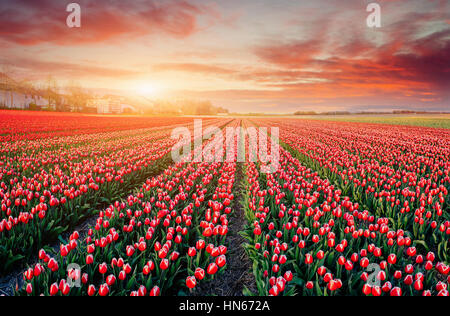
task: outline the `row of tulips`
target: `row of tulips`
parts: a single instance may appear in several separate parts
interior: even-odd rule
[[[157,130],[152,127],[145,129],[96,134],[80,135],[65,137],[61,140],[51,137],[51,146],[42,146],[42,141],[30,140],[33,145],[24,151],[14,153],[13,149],[17,146],[12,142],[6,142],[3,147],[11,149],[12,154],[3,156],[0,166],[0,198],[1,202],[0,213],[0,274],[9,271],[14,265],[30,258],[31,254],[44,245],[55,240],[57,236],[74,226],[90,215],[96,207],[109,203],[128,193],[150,176],[164,170],[170,162],[169,153],[177,140],[170,138],[171,127]],[[193,128],[192,119],[189,126]],[[48,142],[48,138],[44,138],[44,142]],[[70,137],[74,142],[68,141]]]
[[[258,165],[252,162],[247,162],[247,177],[246,216],[249,224],[244,234],[248,241],[247,252],[255,263],[254,270],[259,295],[368,295],[373,296],[428,295],[448,296],[448,286],[450,279],[448,261],[439,259],[434,250],[425,251],[422,240],[417,240],[412,232],[385,216],[378,216],[374,212],[362,208],[361,204],[344,195],[339,186],[303,165],[287,150],[281,149],[280,169],[275,174],[263,174],[259,172]]]
[[[420,247],[427,251],[431,250],[431,245],[436,245],[435,253],[441,261],[449,261],[448,245],[450,232],[449,222],[450,198],[450,132],[446,130],[439,130],[421,127],[383,126],[376,124],[362,124],[296,120],[270,121],[260,120],[258,124],[281,125],[280,137],[290,148],[292,153],[308,166],[330,181],[342,190],[343,195],[348,196],[375,215],[390,218],[394,228],[408,230],[416,240],[421,242]]]
[[[228,232],[228,218],[234,198],[232,191],[235,179],[236,162],[182,162],[167,168],[161,175],[148,179],[137,193],[128,197],[125,201],[117,201],[99,213],[95,224],[82,239],[77,231],[73,233],[67,243],[61,245],[59,253],[52,256],[44,250],[39,251],[40,262],[26,271],[24,275],[25,285],[18,291],[18,295],[108,295],[157,296],[163,294],[179,294],[195,290],[199,282],[213,279],[215,275],[225,268],[227,249],[225,239]],[[193,155],[201,155],[201,148],[197,148]],[[214,155],[214,148],[209,154]]]
[[[124,120],[122,117],[85,115],[73,113],[59,113],[0,110],[0,142],[13,142],[21,140],[27,141],[58,137],[59,138],[69,136],[88,134],[96,134],[108,132],[143,129],[151,126],[157,128],[178,124],[188,124],[192,119],[180,117],[128,117]]]

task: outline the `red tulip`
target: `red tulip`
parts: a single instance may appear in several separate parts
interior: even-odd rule
[[[109,289],[108,285],[106,284],[102,284],[100,287],[99,291],[99,295],[103,297],[108,295],[110,290]]]
[[[155,288],[154,286],[150,292],[150,296],[159,296],[160,294],[160,290],[158,286],[155,286]]]
[[[190,289],[192,289],[196,287],[197,281],[196,283],[196,278],[192,276],[191,277],[187,277],[186,282],[186,286]]]
[[[89,296],[94,296],[96,292],[96,289],[94,285],[89,285],[88,290],[87,292]]]
[[[51,296],[55,296],[59,291],[59,288],[57,283],[53,283],[50,288],[50,294]]]
[[[393,265],[397,263],[397,258],[395,254],[391,254],[390,256],[389,254],[388,261],[389,263]]]
[[[417,291],[422,291],[423,289],[423,284],[421,280],[416,280],[414,283],[414,289]]]
[[[416,249],[415,247],[411,247],[407,249],[407,252],[408,256],[412,256],[411,257],[416,255]]]
[[[138,296],[141,297],[143,297],[147,295],[147,289],[145,288],[146,287],[141,285],[139,288],[138,292]]]
[[[163,259],[160,264],[160,269],[163,270],[167,270],[169,266],[169,260],[167,259]]]
[[[269,291],[269,294],[272,296],[278,296],[279,294],[279,290],[277,286],[273,286]]]
[[[103,263],[99,265],[99,273],[102,274],[106,274],[107,270],[107,264],[105,263]]]
[[[363,292],[365,295],[369,295],[372,294],[372,288],[369,284],[365,284],[363,287]]]
[[[126,279],[127,273],[123,270],[119,272],[119,280],[124,281]]]
[[[113,275],[109,275],[106,279],[106,283],[109,287],[110,286],[114,285],[116,281],[116,277]]]
[[[372,295],[376,297],[378,297],[382,295],[382,289],[378,286],[374,286],[372,289]]]
[[[383,292],[387,292],[386,293],[391,291],[392,287],[392,284],[390,282],[386,282],[383,286],[382,288]]]
[[[92,255],[88,255],[86,258],[86,264],[89,265],[93,264],[94,260],[94,257]]]
[[[195,248],[194,247],[190,247],[192,248],[189,248],[188,252],[188,256],[192,257],[196,256],[197,252]]]
[[[339,289],[342,285],[343,284],[339,281],[341,280],[330,280],[330,282],[328,284],[328,289],[331,291],[335,291]]]
[[[313,256],[312,258],[311,254],[306,254],[305,259],[305,264],[309,265],[313,263]]]
[[[209,275],[213,275],[217,273],[218,269],[218,265],[217,267],[216,263],[212,263],[208,265],[207,272]]]
[[[225,266],[226,262],[226,257],[223,255],[220,256],[216,258],[216,263],[219,268],[223,268],[221,267]]]
[[[135,252],[135,248],[131,246],[127,246],[126,251],[127,256],[129,257],[133,256],[134,252]]]
[[[291,271],[287,271],[286,273],[285,271],[284,278],[287,282],[289,282],[293,280],[293,275]]]
[[[205,271],[203,269],[199,268],[197,268],[195,272],[195,278],[200,281],[204,279],[205,275]]]
[[[333,278],[332,274],[330,273],[326,273],[324,277],[324,282],[329,283]]]
[[[396,287],[392,289],[390,293],[390,297],[391,296],[397,297],[402,296],[402,292],[401,288],[397,287]]]

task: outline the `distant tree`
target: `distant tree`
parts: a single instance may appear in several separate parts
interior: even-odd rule
[[[317,113],[313,111],[298,111],[293,114],[299,116],[302,115],[317,115]]]
[[[228,115],[229,111],[229,110],[225,108],[221,107],[218,107],[217,109],[217,113],[227,113]]]
[[[61,109],[62,103],[62,98],[59,92],[59,86],[55,78],[53,78],[50,74],[47,78],[45,86],[45,96],[48,102],[49,110],[55,109],[58,110],[63,110]]]
[[[196,109],[196,115],[213,115],[217,114],[217,110],[216,112],[211,102],[209,101],[204,101],[199,103]]]
[[[14,102],[14,93],[17,89],[17,85],[15,81],[12,79],[14,75],[11,65],[7,64],[3,64],[1,67],[1,71],[3,75],[1,77],[1,85],[5,91],[8,91],[10,95],[10,101],[11,107],[13,106]]]
[[[347,111],[328,111],[330,112],[324,112],[320,114],[322,115],[350,115],[351,113]]]
[[[67,89],[69,91],[68,98],[69,107],[75,112],[84,112],[88,111],[87,108],[87,103],[90,97],[83,89],[81,85],[78,82],[72,81]]]
[[[180,107],[181,112],[185,115],[195,115],[197,110],[197,108],[196,103],[191,100],[183,100],[181,101],[180,102],[181,106]]]

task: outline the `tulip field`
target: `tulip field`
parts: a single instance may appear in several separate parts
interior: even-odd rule
[[[0,279],[13,280],[13,288],[0,294],[27,296],[153,296],[202,295],[205,287],[222,286],[219,276],[226,273],[235,248],[243,247],[249,262],[248,273],[253,276],[236,295],[287,296],[449,296],[450,264],[450,130],[415,126],[272,118],[203,118],[203,127],[214,126],[219,128],[278,127],[280,145],[279,168],[272,173],[261,172],[268,162],[253,159],[216,161],[212,158],[218,149],[214,147],[203,160],[191,159],[202,155],[214,139],[202,138],[201,146],[175,163],[170,153],[181,144],[170,135],[178,126],[194,130],[194,119],[187,117],[101,117],[85,115],[2,111],[0,115]],[[230,231],[237,220],[245,225],[239,234],[245,242],[238,244],[230,242]],[[249,139],[241,132],[232,137],[233,146],[249,149]],[[244,208],[243,217],[236,216],[238,208]],[[222,139],[219,143],[224,149],[228,144]]]

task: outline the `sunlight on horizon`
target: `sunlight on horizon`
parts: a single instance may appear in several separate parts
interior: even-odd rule
[[[132,90],[139,95],[145,97],[154,98],[158,97],[161,93],[161,87],[156,84],[152,82],[143,82],[141,83],[137,83]]]

